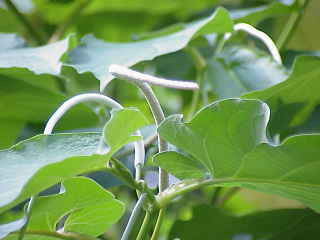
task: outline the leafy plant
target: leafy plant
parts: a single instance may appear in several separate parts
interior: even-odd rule
[[[294,49],[297,55],[291,68],[287,63],[292,62],[290,42],[294,41],[294,31],[303,23],[304,11],[310,11],[309,0],[275,1],[238,1],[234,4],[221,1],[155,1],[154,5],[145,0],[100,2],[95,0],[23,1],[6,0],[0,3],[1,20],[9,22],[11,29],[0,23],[0,77],[2,81],[0,92],[0,239],[38,240],[47,239],[91,240],[98,239],[194,239],[199,236],[204,239],[236,240],[245,239],[294,240],[306,237],[316,239],[319,234],[320,188],[320,149],[319,120],[318,122],[320,62],[317,52],[306,52],[306,48]],[[265,203],[253,204],[250,198],[255,200],[274,199],[283,203],[278,205],[269,200]],[[291,209],[292,204],[302,209]]]

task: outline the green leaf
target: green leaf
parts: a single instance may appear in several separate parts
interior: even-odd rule
[[[227,11],[220,7],[214,14],[209,17],[199,21],[188,24],[183,30],[164,36],[157,38],[127,43],[112,43],[99,40],[90,35],[87,36],[82,39],[82,44],[69,53],[69,66],[74,67],[79,73],[92,72],[99,81],[100,79],[100,88],[104,89],[107,84],[114,78],[108,71],[110,64],[118,64],[126,66],[131,66],[142,61],[151,60],[158,56],[177,51],[185,47],[191,39],[202,34],[214,33],[212,32],[221,33],[232,31],[233,23]]]
[[[2,46],[0,44],[0,68],[10,68],[15,67],[28,69],[36,74],[49,74],[56,75],[60,73],[62,63],[59,61],[63,54],[67,51],[69,43],[69,38],[54,43],[39,47],[24,47],[23,40],[17,37],[16,37]],[[12,37],[12,35],[4,34],[0,34],[0,38],[4,38],[4,42]]]
[[[0,152],[1,167],[0,182],[1,189],[0,198],[0,211],[2,212],[29,197],[39,192],[44,190],[52,185],[65,179],[89,170],[102,168],[104,163],[103,156],[98,155],[94,155],[101,138],[100,134],[94,133],[81,133],[77,134],[64,134],[46,135],[39,135],[27,140],[21,142],[9,149]]]
[[[27,231],[28,230],[32,231],[37,230],[57,231],[57,224],[64,216],[68,216],[65,221],[63,229],[67,232],[75,232],[88,235],[97,236],[103,233],[113,224],[117,222],[124,212],[124,204],[114,198],[112,194],[104,189],[91,179],[83,177],[79,177],[75,178],[70,178],[62,183],[61,193],[44,197],[39,197],[35,202]]]
[[[246,47],[238,46],[233,46],[224,49],[219,55],[214,57],[207,62],[204,79],[218,98],[223,98],[238,97],[247,92],[266,88],[281,82],[287,77],[284,67],[278,64],[269,56],[261,52]]]
[[[225,213],[220,209],[204,205],[199,205],[193,208],[193,217],[187,221],[183,221],[179,220],[174,223],[169,235],[169,239],[179,239],[188,240],[195,239],[200,236],[204,240],[209,240],[216,239],[223,240],[250,239],[287,240],[298,240],[307,238],[310,239],[316,239],[320,233],[318,223],[320,220],[320,216],[312,211],[303,209],[289,209],[275,210],[251,214],[239,217],[232,216]]]
[[[121,129],[122,135],[119,135],[120,141],[115,140],[119,137],[116,133],[117,129],[111,128],[113,137],[117,145],[112,145],[107,153],[103,155],[96,154],[101,142],[101,135],[96,133],[59,134],[47,135],[39,135],[27,140],[21,142],[9,149],[0,151],[0,159],[1,163],[0,174],[0,213],[24,200],[36,194],[57,183],[74,176],[77,175],[104,169],[110,157],[124,145],[130,142],[137,140],[137,137],[130,137],[124,141],[123,136],[130,136],[135,131],[143,125],[142,121],[137,124],[131,123],[132,124],[121,125]],[[136,110],[128,109],[113,112],[114,116],[110,120],[108,124],[114,126],[114,121],[124,122],[124,117],[128,117],[125,120],[138,121],[142,119],[136,118],[138,114]]]
[[[315,107],[320,101],[319,93],[320,89],[320,85],[318,80],[320,77],[320,58],[311,56],[301,56],[295,61],[293,69],[289,77],[284,81],[269,88],[263,90],[257,91],[243,95],[242,98],[259,99],[265,102],[269,105],[271,110],[270,131],[271,135],[278,134],[283,134],[285,138],[285,132],[292,128],[304,123]]]
[[[268,18],[275,17],[279,17],[287,15],[291,13],[296,10],[294,5],[289,5],[275,1],[276,2],[274,2],[270,4],[252,8],[243,9],[239,9],[230,11],[230,13],[233,19],[237,22],[247,23],[250,24],[255,25],[261,21]]]
[[[47,120],[49,115],[67,98],[59,92],[57,84],[57,76],[52,76],[59,74],[62,66],[60,59],[68,48],[69,40],[67,39],[48,45],[34,48],[26,47],[23,39],[14,34],[0,34],[0,80],[2,84],[0,91],[0,119],[10,119],[14,122],[33,122],[38,123]],[[81,127],[87,127],[97,123],[97,117],[88,107],[82,106],[77,106],[68,113],[60,125],[63,129],[68,127],[71,121],[74,128]],[[18,124],[12,131],[14,135],[18,134],[20,128]],[[8,136],[8,142],[15,141],[14,137]]]
[[[297,200],[320,212],[320,179],[317,173],[320,167],[320,159],[316,157],[320,155],[319,145],[320,141],[320,135],[303,135],[291,137],[279,146],[267,141],[266,134],[266,126],[269,116],[269,110],[267,105],[257,100],[229,99],[215,102],[201,110],[191,121],[186,123],[182,122],[181,117],[173,116],[166,119],[160,126],[158,130],[162,138],[168,141],[190,155],[202,164],[206,169],[203,174],[209,173],[212,178],[212,184],[231,186],[240,186],[264,192],[280,195],[287,198]],[[187,163],[177,153],[174,160],[170,154],[168,158],[176,164],[164,164],[160,162],[159,165],[174,175],[178,175],[183,170],[175,168]],[[192,178],[192,176],[185,174],[183,178]],[[162,158],[166,159],[164,152]]]
[[[8,147],[12,146],[19,135],[19,134],[24,126],[25,122],[23,121],[16,120],[12,119],[0,119],[0,130],[1,134],[0,145],[0,149],[8,148]]]
[[[127,108],[125,109],[117,110],[113,110],[112,113],[111,120],[105,125],[104,130],[104,138],[109,147],[113,148],[117,148],[125,144],[127,140],[135,130],[140,128],[148,124],[148,120],[146,118],[142,113],[142,112],[135,108]]]
[[[13,222],[8,223],[0,225],[0,239],[2,239],[12,232],[13,232],[17,231],[23,227],[26,222],[26,218],[22,218],[22,219],[17,220]]]

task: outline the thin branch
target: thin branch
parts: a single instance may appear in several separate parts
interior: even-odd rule
[[[200,92],[201,90],[201,95],[204,96],[203,87],[202,89],[203,72],[207,64],[206,61],[198,50],[194,47],[188,47],[187,46],[186,51],[191,57],[193,61],[194,65],[196,69],[196,82],[198,83],[200,90],[198,91],[194,91],[192,97],[190,110],[188,114],[187,119],[190,120],[196,111],[197,109],[200,97]]]
[[[28,20],[17,8],[13,3],[11,0],[5,0],[6,5],[9,11],[11,11],[17,18],[26,29],[28,32],[31,38],[39,45],[43,44],[44,42],[44,41],[41,36],[34,28]]]
[[[159,235],[162,223],[164,218],[165,210],[166,209],[160,209],[156,224],[151,238],[150,240],[157,240],[159,239]]]
[[[111,98],[108,97],[100,94],[90,93],[88,94],[83,94],[77,95],[64,102],[58,109],[50,118],[48,122],[45,127],[44,134],[51,134],[53,129],[56,124],[67,111],[74,106],[80,103],[86,102],[89,101],[94,101],[107,106],[113,109],[122,109],[123,107],[117,102]],[[143,140],[138,140],[140,141],[135,142],[135,165],[143,164],[144,162],[145,155],[144,146]],[[141,135],[140,131],[136,131],[136,135],[141,136]]]
[[[136,240],[140,240],[144,239],[144,237],[148,228],[148,226],[150,222],[151,217],[151,213],[148,211],[147,210],[142,224],[138,234]]]
[[[24,225],[20,230],[19,233],[18,240],[23,240],[26,233],[26,230],[29,223],[32,211],[33,206],[37,198],[37,194],[36,196],[32,196],[28,204],[25,215],[26,221]]]
[[[136,82],[136,84],[140,89],[143,93],[149,105],[156,123],[157,128],[160,124],[165,118],[163,111],[160,104],[151,87],[146,83]],[[168,187],[169,181],[168,173],[164,170],[160,168],[159,169],[159,192],[161,192]],[[168,145],[158,134],[158,144],[159,152],[167,151],[168,149]]]
[[[232,182],[235,180],[231,178],[223,178],[221,179],[197,179],[185,180],[171,186],[164,191],[158,194],[157,198],[156,196],[158,206],[159,208],[163,208],[167,206],[173,199],[179,196],[195,190],[208,185],[218,185],[224,183]]]
[[[125,230],[121,238],[121,240],[128,240],[132,231],[134,225],[140,213],[144,203],[146,199],[147,194],[143,193],[139,198],[132,212],[129,220]]]
[[[284,46],[286,46],[289,41],[293,35],[296,30],[305,10],[310,2],[310,0],[303,0],[299,1],[300,0],[297,1],[300,6],[300,8],[299,10],[292,13],[289,18],[288,21],[280,35],[277,41],[277,46],[279,50],[282,50]]]
[[[198,90],[199,88],[198,84],[194,82],[185,81],[171,80],[156,77],[141,73],[130,69],[126,67],[114,64],[111,64],[109,68],[109,72],[116,77],[124,79],[135,82],[142,82],[149,83],[153,85],[163,86],[163,87],[179,89],[188,90]]]
[[[70,25],[74,22],[77,17],[82,11],[91,1],[89,0],[82,0],[84,1],[79,1],[70,14],[66,20],[60,25],[57,28],[50,38],[48,42],[50,43],[58,41],[60,38],[65,32]]]
[[[184,89],[195,90],[199,89],[198,84],[191,82],[187,82],[171,80],[164,79],[155,77],[145,74],[137,72],[122,66],[113,64],[109,68],[109,72],[115,76],[129,81],[135,83],[140,89],[143,93],[148,103],[151,110],[157,126],[157,128],[165,118],[163,111],[160,104],[151,87],[146,83],[150,83],[155,85],[167,87],[172,88]],[[163,169],[159,168],[159,192],[162,192],[168,185],[168,174]],[[158,140],[159,152],[166,151],[168,147],[167,143],[158,136]]]

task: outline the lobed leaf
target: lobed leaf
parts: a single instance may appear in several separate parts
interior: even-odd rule
[[[62,229],[67,232],[75,232],[88,235],[95,236],[101,235],[103,233],[113,224],[117,222],[124,212],[124,204],[114,198],[112,194],[104,189],[91,179],[83,177],[77,177],[68,179],[62,183],[61,191],[59,194],[42,197],[37,198],[33,207],[32,215],[27,230],[36,231],[34,230],[51,231],[56,231],[58,222],[64,217],[67,216]]]
[[[111,156],[127,143],[138,140],[136,136],[131,136],[138,128],[142,127],[145,122],[139,122],[140,119],[135,117],[140,114],[137,110],[128,109],[124,109],[120,111],[113,111],[113,115],[108,124],[116,127],[115,121],[122,123],[128,119],[131,119],[131,124],[121,125],[121,129],[122,135],[117,135],[118,128],[107,128],[118,145],[111,145],[106,154],[97,154],[97,150],[101,147],[101,134],[95,133],[79,133],[65,134],[39,135],[21,142],[9,149],[0,151],[0,160],[2,164],[0,170],[0,213],[55,184],[74,176],[103,169]],[[123,136],[130,136],[124,141]]]
[[[177,51],[185,47],[191,39],[202,34],[214,33],[212,32],[221,33],[232,31],[233,23],[227,11],[223,8],[219,8],[212,15],[205,19],[188,24],[183,30],[175,32],[171,34],[152,39],[145,40],[127,43],[112,43],[99,40],[90,35],[85,36],[82,40],[82,44],[69,53],[69,61],[68,65],[76,69],[79,73],[92,72],[96,78],[100,80],[100,88],[103,90],[114,77],[108,72],[108,69],[111,64],[117,64],[129,67],[142,61],[151,60],[158,56]]]
[[[211,175],[213,185],[217,179],[220,185],[245,187],[264,192],[270,193],[297,200],[320,212],[320,179],[317,174],[320,167],[320,151],[318,147],[320,143],[320,135],[303,135],[291,137],[280,145],[275,145],[266,139],[266,127],[269,117],[269,110],[267,105],[257,100],[229,99],[215,102],[204,108],[189,122],[183,123],[181,117],[173,116],[166,119],[160,126],[158,130],[162,138],[172,143],[198,161],[206,170],[202,173]],[[189,163],[176,152],[174,159],[170,154],[166,160],[166,153],[162,153],[162,160],[159,161],[159,165],[171,173],[181,177],[181,172],[186,169],[182,178],[193,178],[190,168],[178,169]],[[163,163],[170,160],[176,164]]]
[[[282,134],[282,137],[286,137],[288,131],[294,127],[303,124],[310,115],[314,109],[320,102],[319,93],[320,89],[320,85],[318,80],[320,76],[320,58],[312,56],[301,56],[296,59],[291,73],[288,78],[284,81],[269,88],[248,93],[242,96],[242,98],[259,99],[265,102],[269,105],[271,110],[270,131],[272,135],[278,134]]]
[[[255,51],[249,48],[241,46],[232,46],[224,49],[219,55],[208,60],[204,78],[206,82],[211,88],[212,90],[220,99],[232,97],[240,97],[241,95],[251,91],[263,89],[270,87],[283,81],[287,76],[286,72],[283,66],[280,65],[273,61],[271,57],[261,52]]]

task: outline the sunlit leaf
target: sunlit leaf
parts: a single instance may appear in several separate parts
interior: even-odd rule
[[[84,37],[80,46],[74,49],[69,55],[69,65],[75,68],[79,73],[92,72],[100,81],[100,88],[104,89],[107,84],[114,78],[108,71],[109,66],[112,64],[118,64],[126,66],[131,66],[139,62],[153,59],[158,56],[177,51],[185,47],[193,37],[203,34],[214,33],[212,32],[221,33],[232,31],[233,24],[227,11],[220,7],[214,14],[207,18],[188,24],[183,30],[161,37],[128,43],[115,43],[105,42],[98,39],[91,35]]]
[[[319,151],[320,135],[302,135],[289,138],[280,145],[275,145],[266,139],[266,127],[269,117],[269,110],[267,105],[257,100],[229,99],[215,102],[201,110],[190,122],[184,123],[180,117],[172,116],[166,119],[160,126],[158,130],[162,138],[175,145],[180,149],[189,154],[206,168],[203,174],[210,174],[213,179],[212,183],[223,184],[230,186],[239,186],[253,189],[259,191],[280,195],[287,198],[297,200],[320,212],[320,179],[317,174],[320,167]],[[185,157],[180,157],[178,153],[173,160],[171,154],[168,158],[176,164],[164,164],[160,160],[160,165],[173,174],[179,175],[182,170],[177,167],[186,164]],[[192,178],[187,170],[183,178]],[[162,153],[164,160],[166,153]]]

